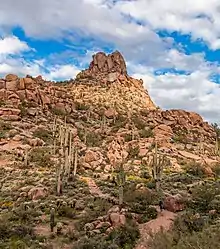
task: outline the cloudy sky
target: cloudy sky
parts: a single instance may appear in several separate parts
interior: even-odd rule
[[[108,0],[0,0],[0,77],[8,73],[16,73],[21,76],[28,74],[35,76],[41,74],[47,79],[57,80],[73,78],[82,69],[87,67],[93,53],[100,51],[111,52],[116,49],[120,51],[126,59],[129,73],[136,78],[142,78],[146,87],[156,104],[165,109],[184,109],[198,112],[208,121],[220,123],[220,5],[220,0]]]

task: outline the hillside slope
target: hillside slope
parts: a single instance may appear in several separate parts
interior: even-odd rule
[[[89,68],[78,74],[75,79],[65,82],[55,82],[45,81],[41,76],[35,77],[27,76],[23,78],[10,74],[0,81],[0,209],[2,224],[9,224],[8,229],[3,228],[5,235],[0,234],[0,240],[5,248],[12,248],[11,234],[17,235],[17,230],[21,223],[25,233],[18,236],[20,241],[30,248],[76,248],[77,240],[85,235],[90,236],[108,234],[120,224],[124,224],[126,217],[138,223],[150,220],[158,212],[150,205],[157,205],[159,198],[167,198],[167,209],[174,212],[182,210],[182,206],[177,201],[175,195],[180,193],[185,197],[190,198],[190,191],[201,182],[201,177],[214,179],[218,175],[216,169],[219,162],[219,152],[215,129],[201,118],[199,114],[182,110],[162,110],[156,107],[143,85],[143,81],[128,76],[125,62],[121,54],[117,51],[107,56],[102,52],[95,54]],[[124,209],[120,210],[117,205],[120,200],[120,188],[116,186],[117,170],[122,163],[127,178],[126,183],[122,184],[124,188]],[[57,221],[62,228],[62,234],[58,236],[51,236],[49,223],[51,207],[55,208]],[[104,193],[97,197],[90,191],[84,177],[89,177],[94,180]],[[166,159],[159,167],[160,179],[156,179],[152,172],[155,168],[151,164],[151,157],[156,156]],[[154,189],[156,181],[160,181],[160,191]],[[31,224],[32,232],[26,228]],[[41,242],[40,235],[45,237]],[[140,203],[138,207],[133,203]]]

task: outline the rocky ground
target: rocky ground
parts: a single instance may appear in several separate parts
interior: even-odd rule
[[[157,108],[144,88],[142,80],[137,80],[128,76],[124,59],[118,51],[110,55],[99,53],[94,56],[89,68],[80,73],[75,80],[57,83],[44,81],[40,76],[36,78],[29,76],[23,78],[10,74],[0,81],[0,248],[110,248],[153,248],[186,248],[190,240],[191,248],[219,248],[217,236],[219,232],[220,202],[220,183],[219,150],[217,128],[207,124],[198,114],[181,110],[173,110],[165,111]],[[212,232],[207,243],[210,247],[204,247],[204,237],[208,230]],[[158,210],[159,200],[163,200],[165,209],[162,213]],[[170,231],[160,233],[160,227]],[[192,234],[194,239],[189,239]],[[51,224],[54,228],[51,232]]]

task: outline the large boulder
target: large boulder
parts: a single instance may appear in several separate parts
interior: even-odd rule
[[[183,202],[183,199],[181,195],[177,194],[178,195],[169,195],[165,197],[164,202],[164,208],[169,211],[172,212],[176,212],[184,210],[185,206]]]
[[[13,81],[17,81],[18,80],[18,76],[13,74],[8,74],[7,76],[6,74],[5,80],[8,82]]]
[[[46,197],[48,193],[48,189],[44,187],[33,187],[33,188],[29,190],[28,195],[29,199],[33,200],[37,200],[42,199]]]
[[[18,82],[17,80],[14,81],[6,81],[6,89],[10,91],[17,91],[18,89],[18,85],[19,87]]]

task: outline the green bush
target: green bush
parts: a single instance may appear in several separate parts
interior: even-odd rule
[[[87,146],[92,147],[97,147],[101,145],[102,141],[102,139],[100,135],[92,132],[90,132],[86,134],[86,142]]]
[[[55,108],[56,107],[50,109],[50,110],[52,114],[63,117],[64,116],[66,115],[66,111],[61,109]]]
[[[154,135],[152,130],[151,129],[145,130],[147,129],[143,129],[139,131],[139,134],[141,138],[149,138],[154,136],[152,135]]]
[[[209,183],[207,183],[201,186],[201,185],[194,188],[192,192],[192,200],[188,202],[188,207],[201,213],[206,213],[213,208],[212,205],[212,203],[216,196],[220,195],[220,184],[219,182],[215,182],[211,184]]]
[[[33,132],[33,136],[41,139],[45,142],[47,143],[51,142],[52,138],[52,132],[41,128],[38,129]]]
[[[76,102],[75,105],[76,110],[88,110],[89,108],[89,106],[86,106],[86,105],[82,103]]]
[[[146,122],[139,116],[134,116],[132,119],[133,123],[134,123],[136,128],[140,130],[143,130],[146,126]]]
[[[125,249],[132,249],[136,243],[136,240],[140,237],[140,233],[136,223],[130,221],[123,226],[119,227],[119,228],[112,231],[109,235],[107,239],[108,242],[109,240],[115,243],[118,247],[118,248]]]
[[[54,164],[51,159],[51,157],[50,153],[47,149],[43,148],[35,148],[32,150],[31,151],[29,155],[30,161],[35,163],[39,167],[52,167]]]
[[[132,141],[132,135],[130,134],[126,134],[124,138],[125,139],[125,143],[126,142]]]
[[[145,211],[144,209],[144,213],[139,216],[138,223],[145,223],[153,219],[156,219],[158,214],[156,209],[153,207],[147,207]]]
[[[167,232],[169,233],[161,232],[160,232],[154,236],[152,240],[149,244],[150,244],[150,248],[155,249],[199,249],[215,249],[219,248],[220,242],[220,228],[218,227],[208,227],[203,230],[199,232],[187,233],[181,233],[181,237],[180,235],[178,239],[175,238],[175,231]]]
[[[0,139],[3,138],[7,137],[6,136],[6,133],[12,129],[14,128],[7,122],[0,120]]]
[[[130,146],[128,153],[129,153],[128,158],[130,159],[134,159],[138,157],[139,153],[139,151],[140,151],[138,146],[134,147],[135,148],[131,147]]]
[[[133,184],[125,188],[124,197],[125,204],[126,202],[128,206],[132,213],[133,212],[141,214],[144,214],[148,208],[148,206],[153,204],[157,198],[157,195],[153,192],[147,189],[136,190],[135,188],[135,184]]]
[[[195,163],[188,163],[187,166],[186,164],[184,168],[186,172],[186,173],[190,174],[194,176],[203,177],[205,177],[205,173],[204,168],[200,165],[202,164],[198,163],[194,162]]]

